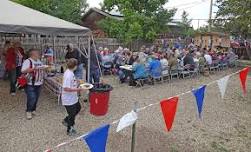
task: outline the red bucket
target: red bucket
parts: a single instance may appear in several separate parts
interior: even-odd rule
[[[105,115],[108,111],[109,103],[110,93],[111,89],[104,91],[97,90],[93,89],[95,90],[91,90],[89,97],[90,101],[90,113],[96,116],[101,116]]]

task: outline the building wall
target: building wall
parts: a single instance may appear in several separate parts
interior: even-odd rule
[[[226,47],[230,47],[230,38],[228,36],[214,35],[216,34],[212,35],[212,45],[213,45],[212,47],[214,48],[218,46]],[[199,34],[195,36],[195,45],[197,45],[203,47],[208,47],[210,45],[211,37],[210,35],[201,35]]]

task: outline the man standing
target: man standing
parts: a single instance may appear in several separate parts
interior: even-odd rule
[[[93,43],[95,42],[91,41],[90,60],[90,77],[89,81],[90,79],[89,83],[95,84],[93,83],[99,83],[100,81],[100,75],[101,77],[100,68],[100,63],[102,62],[102,58],[99,52],[95,50],[94,44]],[[87,72],[88,70],[88,68],[89,64],[87,67]]]
[[[84,64],[84,58],[82,54],[81,56],[80,50],[78,48],[74,48],[73,46],[74,45],[70,43],[66,46],[68,47],[66,48],[68,52],[67,53],[65,57],[66,61],[69,59],[73,58],[77,60],[78,61],[78,65],[76,70],[74,71],[74,75],[75,75],[77,79],[83,79],[83,70],[84,66],[83,62]]]
[[[24,61],[21,71],[23,73],[28,75],[28,83],[26,87],[25,86],[25,90],[27,97],[27,104],[26,115],[28,120],[32,119],[32,116],[34,116],[36,111],[37,104],[39,97],[41,89],[41,85],[43,84],[43,75],[44,67],[42,66],[42,62],[38,59],[40,59],[39,51],[35,49],[31,49],[30,51],[29,49],[29,58]]]

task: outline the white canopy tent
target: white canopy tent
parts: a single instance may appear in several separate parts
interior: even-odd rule
[[[90,29],[71,23],[63,20],[43,13],[32,9],[13,2],[8,0],[1,0],[0,3],[0,32],[7,33],[16,33],[37,34],[51,35],[72,36],[82,36],[91,33]]]
[[[13,33],[28,34],[49,35],[54,37],[57,36],[88,36],[88,65],[90,65],[90,43],[92,34],[90,29],[63,20],[49,15],[32,9],[16,3],[8,0],[0,0],[0,33]],[[90,73],[90,68],[88,68],[88,73]],[[89,80],[89,75],[88,77],[88,82]]]

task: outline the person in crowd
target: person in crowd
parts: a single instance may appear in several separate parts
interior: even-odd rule
[[[102,59],[102,64],[101,62],[102,68],[102,70],[105,74],[108,70],[109,73],[112,71],[114,63],[114,55],[111,51],[107,50],[104,54],[102,57],[101,55]]]
[[[179,49],[177,48],[175,48],[173,49],[174,55],[177,59],[180,55]]]
[[[78,65],[78,60],[75,59],[75,58],[71,58],[67,60],[67,69],[64,73],[63,77],[63,81],[62,88],[63,86],[62,97],[62,103],[65,108],[67,112],[68,116],[66,116],[62,122],[63,125],[67,127],[67,135],[69,135],[71,136],[76,134],[77,133],[74,127],[75,123],[75,119],[77,115],[80,111],[81,110],[81,106],[79,102],[78,95],[79,92],[85,90],[81,88],[78,88],[78,82],[75,76],[74,71],[77,69]]]
[[[104,55],[104,51],[103,47],[99,47],[98,52],[99,50],[100,55],[103,56]]]
[[[227,56],[228,60],[234,60],[236,56],[232,49],[229,49],[227,53]]]
[[[147,54],[145,54],[145,50],[141,48],[140,52],[138,53],[138,57],[140,61],[145,62],[146,62]]]
[[[21,46],[21,43],[19,41],[15,41],[17,42],[14,42],[14,47],[16,55],[16,79],[21,76],[21,72],[22,64],[25,58],[25,55],[24,50]]]
[[[151,53],[152,50],[153,52],[155,48],[154,44],[151,48],[145,48],[145,54],[150,55]]]
[[[3,79],[6,80],[8,79],[8,72],[5,67],[6,65],[6,57],[8,49],[11,47],[11,41],[7,40],[4,45],[3,48],[2,52],[1,53],[1,62],[3,69]]]
[[[16,78],[17,80],[16,76],[17,74],[16,69],[17,65],[16,67],[17,62],[16,64],[16,59],[17,55],[16,54],[16,50],[13,46],[9,47],[6,53],[6,61],[5,68],[8,73],[8,77],[10,82],[10,94],[13,96],[15,96],[16,90]]]
[[[100,83],[101,72],[100,69],[101,71],[100,63],[102,63],[102,58],[99,52],[95,50],[94,43],[95,42],[91,41],[90,59],[90,76],[89,83],[96,84]],[[87,66],[87,70],[88,72],[88,68]],[[87,61],[86,62],[87,64]]]
[[[54,51],[53,50],[49,45],[46,45],[46,50],[45,48],[44,56],[46,59],[46,64],[51,65],[53,64]]]
[[[133,65],[132,72],[132,76],[130,77],[130,81],[129,85],[132,86],[136,85],[136,81],[139,79],[147,78],[147,75],[146,70],[144,65],[144,61],[141,61],[138,57],[137,59]]]
[[[204,69],[206,65],[206,60],[204,56],[204,55],[203,51],[202,53],[198,54],[198,58],[199,62],[197,63],[199,63],[199,67],[201,72],[204,72]]]
[[[150,76],[153,78],[162,76],[161,75],[161,71],[162,71],[161,67],[161,63],[158,58],[158,55],[156,54],[155,53],[152,57],[152,59],[150,63],[149,64],[149,68]]]
[[[126,51],[126,64],[128,65],[132,65],[135,61],[134,57],[132,52],[128,51],[127,53]]]
[[[178,64],[178,60],[175,56],[174,53],[170,53],[170,55],[168,61],[168,65],[170,70],[172,70],[176,69],[176,68]]]
[[[102,64],[110,62],[113,63],[113,55],[107,51],[106,50],[102,56],[101,55],[102,59]]]
[[[213,61],[212,62],[212,57],[213,56],[209,55],[210,54],[206,51],[204,55],[204,57],[206,61],[207,65],[211,65]]]
[[[74,58],[78,61],[78,65],[76,71],[75,69],[74,73],[77,79],[83,79],[84,61],[85,60],[83,55],[81,54],[79,49],[78,48],[74,48],[73,45],[74,44],[69,43],[66,48],[67,52],[68,51],[65,56],[66,62],[69,59]]]
[[[21,46],[21,43],[19,41],[15,41],[13,47],[9,47],[6,54],[6,67],[5,65],[7,72],[8,70],[8,75],[10,83],[10,94],[14,96],[16,92],[16,82],[17,78],[21,75],[21,69],[24,58],[24,51]]]
[[[219,62],[222,66],[222,64],[226,64],[227,62],[227,57],[223,52],[219,52],[218,58],[219,60]]]
[[[29,52],[29,58],[25,60],[22,66],[21,72],[28,75],[28,82],[26,87],[25,88],[25,92],[27,97],[26,110],[26,116],[28,120],[32,119],[32,116],[35,116],[36,112],[37,105],[40,94],[42,83],[43,85],[43,78],[45,68],[41,65],[43,65],[40,59],[39,51],[36,49],[30,49]]]
[[[162,69],[164,69],[168,67],[168,61],[164,54],[164,53],[160,56],[160,60]]]
[[[193,69],[195,64],[192,53],[194,52],[187,52],[184,59],[183,60],[184,66],[188,66],[189,64],[189,69],[192,70]]]
[[[201,55],[201,53],[196,51],[196,52],[193,53],[193,59],[196,64],[199,62],[199,58]]]
[[[118,69],[119,69],[120,66],[125,65],[126,61],[125,53],[122,49],[121,51],[116,53],[114,61],[115,63],[115,68]]]

